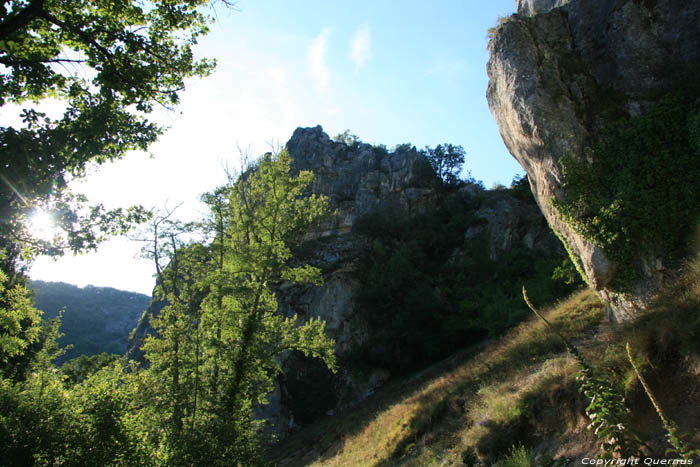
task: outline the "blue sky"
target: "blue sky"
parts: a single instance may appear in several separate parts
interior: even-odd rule
[[[296,127],[321,125],[331,137],[347,129],[367,143],[393,145],[410,142],[419,148],[445,143],[463,145],[467,154],[466,171],[489,187],[496,183],[508,184],[522,170],[505,149],[486,102],[487,29],[515,10],[515,0],[469,1],[317,1],[239,0],[236,12],[217,7],[217,21],[196,49],[199,55],[218,59],[217,71],[206,79],[189,82],[176,112],[158,111],[156,118],[171,128],[146,154],[134,153],[115,163],[93,169],[87,179],[74,185],[74,190],[85,193],[93,201],[113,207],[141,204],[150,208],[172,207],[183,202],[177,213],[188,221],[202,212],[197,196],[226,181],[223,166],[238,168],[240,150],[255,155],[285,143]],[[32,268],[31,278],[69,282],[82,286],[89,284],[149,293],[154,285],[152,264],[137,257],[139,246],[122,238],[103,244],[98,252],[54,261],[40,258]]]

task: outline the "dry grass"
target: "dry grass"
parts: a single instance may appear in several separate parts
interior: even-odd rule
[[[348,413],[326,419],[283,442],[273,453],[278,465],[357,466],[387,466],[391,465],[440,466],[462,465],[477,460],[491,464],[513,452],[513,446],[523,445],[540,466],[556,458],[576,459],[597,453],[596,438],[586,430],[582,397],[578,394],[575,378],[578,368],[558,337],[534,317],[515,328],[502,338],[477,351],[464,352],[409,379],[386,387],[365,403]],[[577,345],[591,365],[625,392],[634,414],[634,426],[649,442],[650,453],[663,453],[666,447],[663,430],[626,360],[624,346],[629,340],[663,407],[686,433],[695,434],[694,443],[700,441],[700,274],[697,270],[666,295],[647,313],[632,324],[615,328],[607,323],[603,306],[592,291],[580,291],[545,313],[549,321],[564,335]]]
[[[335,425],[330,419],[301,434],[307,440],[300,443],[298,437],[281,444],[282,456],[292,465],[354,466],[407,464],[411,465],[461,465],[461,456],[466,444],[477,441],[486,424],[479,426],[479,422],[487,418],[495,422],[502,422],[520,415],[517,402],[541,386],[542,381],[552,382],[556,377],[569,381],[573,370],[560,341],[535,318],[522,324],[475,356],[464,356],[456,367],[415,386],[410,384],[386,389],[365,407],[348,416],[340,416],[341,422]],[[548,318],[572,339],[581,339],[601,322],[604,315],[603,307],[592,292],[581,291],[548,313]],[[396,401],[382,405],[381,399]]]

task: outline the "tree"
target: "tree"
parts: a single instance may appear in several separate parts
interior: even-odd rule
[[[167,291],[167,306],[151,322],[156,334],[147,338],[144,348],[150,366],[146,374],[153,392],[141,424],[154,433],[149,438],[157,439],[163,456],[185,465],[210,465],[253,464],[260,444],[259,430],[262,424],[253,418],[253,407],[266,403],[265,397],[274,389],[275,378],[281,373],[280,358],[288,350],[296,350],[321,359],[331,368],[335,369],[334,342],[323,334],[325,323],[315,318],[305,322],[296,316],[284,316],[278,313],[274,288],[284,282],[318,284],[323,282],[318,268],[294,263],[290,248],[303,240],[304,235],[326,215],[328,202],[325,197],[307,196],[305,192],[314,177],[305,170],[294,176],[290,175],[290,156],[284,151],[276,155],[267,154],[237,179],[203,197],[212,212],[200,225],[211,241],[205,245],[197,243],[182,245],[160,228],[160,238],[170,238],[169,254],[157,256],[170,262],[156,265],[161,290]],[[156,248],[157,236],[151,251],[166,251]]]
[[[465,152],[462,146],[457,146],[447,143],[437,146],[433,149],[427,146],[422,152],[426,157],[439,178],[445,183],[450,184],[456,184],[459,179],[459,175],[465,162]]]
[[[333,141],[346,144],[348,146],[352,147],[356,146],[361,143],[360,139],[357,135],[351,134],[349,129],[346,129],[344,132],[340,133],[333,138]]]
[[[8,289],[6,288],[7,276],[0,270],[0,378],[9,378],[16,381],[23,379],[32,358],[40,344],[43,332],[41,312],[34,308],[28,290],[22,285],[18,284]]]
[[[0,8],[0,104],[5,114],[10,110],[23,121],[19,126],[0,126],[0,246],[6,253],[2,266],[12,284],[23,253],[59,255],[68,250],[75,252],[93,249],[105,234],[121,233],[133,223],[143,221],[148,215],[141,209],[106,211],[101,205],[89,206],[84,198],[70,193],[66,186],[69,179],[84,176],[87,163],[99,164],[120,158],[131,149],[145,150],[165,130],[148,119],[155,106],[170,108],[177,104],[187,78],[206,76],[214,68],[214,60],[195,60],[192,48],[212,20],[201,8],[206,5],[215,5],[216,0],[157,0],[150,2],[99,0],[8,0]],[[48,210],[63,233],[50,241],[36,239],[26,226],[29,216],[38,209]],[[58,100],[63,116],[52,118],[41,104]]]

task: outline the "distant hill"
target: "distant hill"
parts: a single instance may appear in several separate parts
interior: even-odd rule
[[[126,352],[129,334],[136,325],[143,311],[150,304],[150,296],[104,287],[87,286],[82,288],[69,284],[58,282],[30,281],[29,286],[36,291],[35,303],[37,308],[44,311],[44,319],[55,318],[61,309],[65,308],[62,320],[61,331],[64,335],[59,341],[62,347],[72,343],[73,347],[57,362],[59,364],[81,355],[91,355],[103,352],[122,354]]]

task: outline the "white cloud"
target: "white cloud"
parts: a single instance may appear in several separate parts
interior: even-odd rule
[[[370,57],[371,41],[371,35],[369,27],[365,23],[356,33],[352,42],[351,57],[355,65],[356,72],[361,68]]]
[[[469,71],[468,63],[462,59],[456,59],[454,60],[441,60],[425,71],[425,75],[441,75],[450,79],[453,79]]]
[[[326,60],[327,39],[329,35],[329,28],[324,28],[319,35],[315,37],[308,49],[308,60],[310,71],[316,83],[318,91],[324,94],[328,92],[330,74]]]

